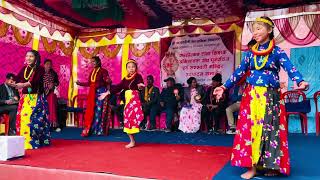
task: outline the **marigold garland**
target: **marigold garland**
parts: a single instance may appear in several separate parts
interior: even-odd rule
[[[90,53],[88,52],[86,47],[81,47],[80,46],[79,51],[83,57],[87,59],[91,59],[92,57],[97,55],[99,53],[100,47],[96,47],[93,51],[94,52]]]
[[[49,53],[52,53],[56,51],[57,43],[56,39],[55,41],[54,39],[50,44],[47,38],[45,37],[41,37],[41,41],[45,50]]]
[[[20,32],[19,28],[18,28],[14,26],[12,26],[13,33],[15,38],[19,44],[24,45],[26,45],[32,40],[33,34],[27,31],[26,30],[26,35],[25,39],[24,36],[23,38]]]
[[[149,43],[145,43],[145,44],[144,48],[140,50],[136,48],[134,44],[130,44],[129,47],[130,45],[130,50],[135,57],[140,57],[144,56],[145,53],[149,51],[150,47],[151,44]]]
[[[112,50],[107,47],[109,46],[101,47],[100,48],[102,52],[103,52],[104,56],[109,58],[113,58],[118,55],[119,52],[122,46],[121,44],[117,44],[115,49]]]

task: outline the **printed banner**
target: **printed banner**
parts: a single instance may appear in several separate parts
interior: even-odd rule
[[[192,35],[161,39],[161,78],[163,84],[163,80],[169,77],[174,77],[178,83],[185,85],[188,78],[191,77],[195,77],[199,84],[211,84],[212,77],[217,73],[221,73],[224,81],[232,74],[235,64],[235,37],[234,32],[223,33],[206,35],[198,35],[196,36]]]

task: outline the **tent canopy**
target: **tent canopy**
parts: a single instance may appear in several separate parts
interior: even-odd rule
[[[172,20],[200,18],[207,18],[211,19],[235,16],[243,18],[246,12],[250,10],[258,10],[264,8],[278,8],[292,6],[302,4],[318,2],[314,0],[284,0],[280,1],[276,0],[8,0],[10,3],[41,16],[45,19],[51,20],[62,25],[67,26],[75,30],[90,28],[105,28],[112,29],[122,27],[141,29],[156,28],[171,25]]]

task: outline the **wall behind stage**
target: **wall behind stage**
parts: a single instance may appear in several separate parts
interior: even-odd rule
[[[11,73],[18,74],[18,73],[23,66],[24,64],[26,51],[30,50],[32,47],[33,38],[33,34],[29,33],[25,31],[22,31],[10,25],[4,23],[4,22],[0,21],[0,27],[1,31],[0,38],[0,65],[1,69],[0,74],[0,83],[3,83],[5,81],[5,77],[7,73]]]
[[[41,56],[42,66],[45,58],[51,59],[53,63],[54,70],[58,73],[60,84],[58,87],[59,97],[66,99],[68,99],[68,93],[70,76],[71,62],[71,56],[73,48],[73,44],[69,42],[60,42],[54,41],[48,38],[40,38],[39,41],[34,39],[34,34],[30,32],[26,31],[0,21],[0,65],[1,69],[0,74],[0,83],[4,82],[6,74],[10,72],[11,73],[17,74],[24,65],[26,52],[32,49],[38,49]]]
[[[121,59],[122,45],[108,45],[110,46],[105,46],[93,48],[80,48],[77,55],[78,57],[77,76],[79,81],[82,82],[88,82],[92,69],[89,64],[90,60],[92,56],[99,56],[101,60],[102,64],[102,67],[108,70],[108,72],[113,84],[118,84],[121,80]],[[78,94],[87,94],[89,89],[90,88],[78,86]]]

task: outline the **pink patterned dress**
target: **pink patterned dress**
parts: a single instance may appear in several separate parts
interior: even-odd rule
[[[191,97],[190,104],[184,106],[181,111],[180,116],[179,130],[180,130],[185,133],[196,133],[198,130],[199,132],[201,121],[201,114],[202,104],[195,101],[195,96],[199,94],[195,88],[191,90]]]

